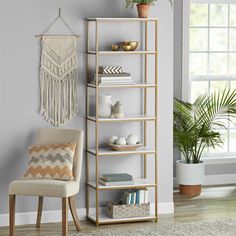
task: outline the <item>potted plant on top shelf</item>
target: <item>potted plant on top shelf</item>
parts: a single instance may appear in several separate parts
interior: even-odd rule
[[[134,7],[132,6],[137,5],[138,14],[139,18],[147,18],[149,14],[150,6],[150,5],[154,5],[154,3],[158,0],[126,0],[126,7]],[[172,0],[168,0],[170,3],[172,6]]]
[[[215,149],[217,147],[222,145],[224,141],[220,132],[219,129],[226,128],[225,123],[226,120],[231,121],[231,118],[236,117],[236,90],[225,89],[220,91],[212,93],[211,95],[202,95],[197,98],[194,103],[190,103],[174,99],[174,138],[175,144],[181,153],[181,160],[178,160],[176,165],[177,175],[177,180],[180,187],[180,193],[192,196],[198,196],[201,192],[201,187],[204,182],[205,169],[203,161],[201,160],[203,152],[210,147]]]

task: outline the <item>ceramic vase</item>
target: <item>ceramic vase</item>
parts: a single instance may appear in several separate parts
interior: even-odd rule
[[[119,101],[117,101],[115,105],[113,107],[113,116],[116,118],[123,118],[124,116],[124,108],[123,104]]]
[[[112,113],[112,107],[113,109],[112,100],[112,95],[108,95],[110,94],[106,95],[99,95],[98,110],[98,116],[100,117],[107,118],[111,117]]]

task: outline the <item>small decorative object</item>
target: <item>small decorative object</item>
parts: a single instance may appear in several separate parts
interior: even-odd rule
[[[133,48],[129,45],[122,45],[122,49],[125,51],[131,51],[131,48]]]
[[[119,101],[117,101],[113,107],[113,113],[112,115],[116,118],[123,118],[124,116],[124,108],[123,104]]]
[[[115,144],[120,145],[126,145],[126,138],[122,137],[121,137],[117,139],[115,143]]]
[[[118,51],[120,47],[119,45],[115,44],[113,44],[112,47],[112,51]]]
[[[138,136],[134,134],[130,134],[127,138],[127,144],[130,145],[136,145],[139,141]]]
[[[99,74],[122,74],[123,72],[122,67],[120,66],[99,66]]]
[[[123,41],[121,46],[124,51],[132,51],[136,50],[136,49],[138,46],[138,41]]]
[[[137,5],[138,14],[139,18],[147,18],[149,14],[150,6],[150,5],[154,5],[154,2],[158,1],[156,0],[126,0],[126,7],[134,7],[132,6]],[[168,0],[170,3],[172,7],[173,2],[172,4],[172,1],[174,0]]]
[[[111,117],[112,113],[113,106],[112,103],[112,95],[108,94],[109,95],[99,95],[99,99],[98,106],[99,113],[98,116],[101,117],[107,118]]]
[[[119,138],[116,136],[112,136],[108,141],[109,143],[114,144],[117,142],[115,141]]]
[[[130,134],[127,139],[123,137],[118,138],[117,136],[113,136],[108,140],[107,144],[112,150],[119,151],[130,151],[135,150],[144,145],[140,143],[138,138],[137,135],[133,134]]]
[[[77,79],[78,74],[77,47],[77,36],[61,16],[61,9],[59,9],[59,15],[44,31],[41,35],[35,36],[41,38],[41,43],[42,47],[41,54],[40,79],[40,107],[39,112],[41,113],[45,120],[55,126],[61,126],[74,117],[77,113]],[[46,35],[46,33],[59,18],[63,22],[73,35]]]
[[[124,144],[121,145],[116,143],[116,144],[107,143],[107,144],[112,150],[119,151],[131,151],[136,150],[144,145],[140,143],[134,145],[130,145]]]

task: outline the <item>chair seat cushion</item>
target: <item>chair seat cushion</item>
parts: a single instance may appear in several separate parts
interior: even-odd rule
[[[68,197],[76,195],[79,191],[79,182],[75,181],[50,180],[44,179],[40,179],[42,180],[16,180],[12,182],[9,186],[9,194],[12,195],[25,195],[38,196],[59,197]]]

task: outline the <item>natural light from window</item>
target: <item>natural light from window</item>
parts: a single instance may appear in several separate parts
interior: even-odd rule
[[[197,96],[203,93],[210,93],[216,90],[225,88],[226,86],[236,89],[236,1],[233,3],[213,3],[201,0],[201,2],[191,2],[189,7],[188,30],[189,45],[188,56],[188,63],[189,67],[188,74],[188,96],[191,101],[195,100]],[[207,150],[206,156],[216,155],[231,155],[236,152],[236,122],[229,125],[226,120],[226,125],[229,127],[228,130],[219,130],[223,135],[225,141],[224,145],[216,150],[211,149]]]

